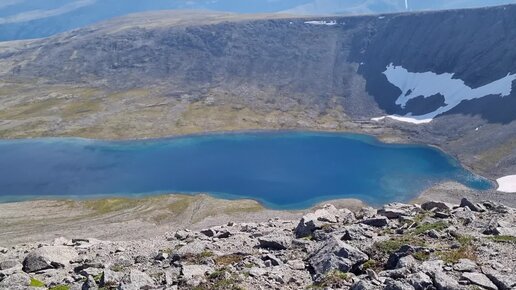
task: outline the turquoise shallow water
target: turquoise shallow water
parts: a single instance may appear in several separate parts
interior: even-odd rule
[[[357,198],[372,204],[379,204],[395,201],[408,201],[430,186],[443,181],[457,181],[474,189],[487,189],[492,186],[490,182],[465,170],[453,159],[436,149],[427,146],[384,144],[366,135],[296,132],[262,132],[258,133],[215,134],[140,141],[102,141],[68,138],[60,138],[0,141],[0,201],[17,201],[47,197],[88,198],[113,195],[130,196],[171,192],[192,193],[205,192],[221,198],[249,198],[257,200],[272,208],[290,209],[305,208],[324,200],[339,198]]]

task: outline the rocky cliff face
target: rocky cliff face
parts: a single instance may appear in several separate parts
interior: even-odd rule
[[[515,289],[516,243],[515,210],[500,204],[487,201],[475,204],[464,198],[460,205],[434,201],[427,202],[420,205],[390,204],[380,209],[364,208],[355,212],[328,205],[306,215],[300,220],[273,219],[264,223],[227,224],[198,231],[177,230],[154,239],[135,241],[115,242],[84,238],[57,238],[53,242],[0,248],[0,289],[27,289],[30,285],[55,289],[130,289],[389,289]]]

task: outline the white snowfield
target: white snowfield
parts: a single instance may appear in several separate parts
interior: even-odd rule
[[[516,175],[511,175],[509,176],[502,177],[498,179],[497,178],[498,187],[497,191],[509,193],[516,193]]]
[[[324,25],[331,26],[336,25],[338,24],[336,20],[332,20],[334,21],[308,21],[304,22],[305,24],[318,25]]]
[[[458,105],[463,101],[481,98],[490,95],[497,95],[504,97],[510,94],[512,89],[512,83],[516,78],[516,74],[510,74],[496,81],[474,89],[466,85],[463,80],[455,78],[453,73],[449,73],[437,74],[433,72],[416,73],[410,72],[401,66],[395,66],[391,63],[384,72],[389,82],[399,88],[402,92],[395,102],[404,109],[409,100],[422,96],[426,98],[440,93],[444,98],[445,105],[440,107],[434,111],[423,115],[414,115],[410,113],[405,116],[386,116],[400,121],[418,124],[430,122],[434,117],[450,110]]]
[[[429,123],[433,120],[431,119],[417,119],[412,117],[404,116],[405,117],[394,115],[387,115],[389,116],[385,116],[373,118],[370,120],[375,121],[380,121],[386,119],[384,118],[388,118],[402,122],[406,122],[416,124],[424,124]]]

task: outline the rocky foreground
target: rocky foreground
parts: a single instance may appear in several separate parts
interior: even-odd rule
[[[286,220],[274,219],[264,223],[230,223],[196,232],[182,229],[158,238],[137,241],[115,242],[84,238],[59,238],[48,244],[26,244],[0,249],[0,289],[192,289],[408,289],[516,289],[516,210],[490,201],[475,204],[464,198],[459,206],[441,202],[427,202],[421,205],[389,204],[380,209],[364,208],[356,212],[328,205],[304,216],[301,220]]]

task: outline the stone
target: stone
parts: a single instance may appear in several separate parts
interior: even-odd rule
[[[0,247],[0,253],[2,254],[6,254],[8,251],[8,249],[3,247]]]
[[[337,216],[338,210],[333,206],[325,206],[324,208],[316,210],[314,213],[309,213],[303,216],[297,226],[295,230],[296,238],[301,238],[309,236],[316,230],[322,228],[323,225],[327,223],[335,223],[339,220]]]
[[[263,248],[274,250],[285,250],[291,247],[292,242],[292,238],[288,237],[281,233],[277,234],[270,234],[266,236],[259,238],[258,239],[259,245],[262,249]]]
[[[272,267],[273,266],[278,266],[283,265],[283,262],[278,258],[275,255],[271,254],[267,254],[262,256],[262,260],[265,262],[269,261]]]
[[[295,270],[303,270],[307,267],[305,267],[305,263],[301,260],[291,260],[287,262],[288,266],[289,264],[291,268]]]
[[[508,290],[515,289],[516,287],[516,276],[514,275],[504,275],[497,271],[483,267],[482,272],[501,290]]]
[[[418,206],[399,203],[390,203],[386,205],[385,205],[380,209],[379,209],[377,213],[390,219],[397,219],[401,217],[412,216],[414,216],[420,212],[421,212],[421,210]]]
[[[29,273],[47,269],[63,267],[69,265],[69,262],[78,258],[78,254],[76,250],[72,248],[63,246],[44,246],[37,249],[27,255],[23,262],[23,271]]]
[[[361,264],[368,260],[368,256],[356,248],[332,236],[330,239],[326,240],[318,250],[309,257],[309,262],[316,274],[325,274],[330,271],[334,270],[338,270],[342,272],[348,272],[357,267]]]
[[[475,270],[477,266],[476,263],[468,259],[460,259],[453,267],[453,268],[455,271],[464,272],[471,272]]]
[[[256,267],[252,267],[249,271],[249,275],[252,277],[258,277],[262,276],[266,274],[266,270],[265,270],[261,268]]]
[[[415,269],[418,264],[417,260],[411,255],[406,255],[408,256],[402,257],[400,258],[397,263],[395,267],[395,268],[399,269],[400,268]]]
[[[115,272],[111,270],[107,269],[105,269],[102,274],[100,282],[100,286],[105,288],[109,288],[118,286],[122,279],[123,278],[121,273]]]
[[[25,273],[21,272],[17,273],[15,273],[6,277],[2,280],[0,282],[0,289],[4,289],[8,290],[13,289],[27,289],[31,282],[31,279],[29,275]]]
[[[435,239],[440,239],[442,236],[437,230],[433,229],[431,231],[430,229],[427,233],[428,236]]]
[[[169,254],[164,252],[160,252],[155,256],[155,260],[157,260],[161,261],[165,260],[169,258]]]
[[[413,286],[415,290],[425,290],[430,288],[433,284],[432,280],[429,276],[422,272],[417,272],[413,274],[412,274],[407,277],[408,282]]]
[[[231,232],[230,232],[226,230],[222,231],[221,231],[216,234],[215,238],[223,239],[228,238],[232,235]]]
[[[376,280],[379,281],[380,279],[378,275],[375,271],[371,269],[367,269],[366,272],[367,276],[372,280]]]
[[[181,273],[182,277],[186,280],[191,279],[195,277],[203,277],[207,274],[209,274],[213,272],[213,268],[209,266],[205,265],[184,265],[182,268]]]
[[[453,205],[445,202],[435,201],[428,201],[420,205],[423,210],[430,211],[436,209],[442,211],[450,211],[453,209]]]
[[[84,290],[97,290],[99,289],[93,277],[92,276],[88,276],[86,281],[83,284],[81,289]]]
[[[346,241],[359,240],[363,240],[372,238],[374,234],[373,232],[367,229],[363,229],[365,227],[359,224],[353,224],[355,225],[346,226],[344,229],[344,233],[341,239],[341,240]]]
[[[190,231],[186,230],[179,230],[175,232],[174,237],[179,240],[185,240],[191,236]]]
[[[384,227],[388,225],[388,218],[383,216],[381,217],[377,217],[365,219],[360,222],[362,223],[370,226],[377,227]]]
[[[460,207],[467,207],[471,210],[477,212],[485,211],[478,205],[473,203],[466,198],[462,198],[460,205]]]
[[[406,282],[402,281],[398,281],[391,279],[387,279],[385,283],[385,287],[382,289],[387,290],[414,290],[415,288],[411,285]]]
[[[132,269],[131,270],[129,274],[130,284],[136,288],[137,289],[146,289],[154,287],[155,283],[153,279],[147,274],[138,270]]]
[[[380,288],[374,287],[371,283],[364,280],[361,280],[355,283],[351,286],[350,290],[367,290],[378,289]]]
[[[498,287],[485,275],[481,273],[469,273],[467,272],[462,274],[461,278],[467,280],[472,283],[479,286],[492,290],[498,290]]]
[[[200,231],[200,232],[208,237],[214,237],[217,233],[214,229],[208,228],[210,229],[204,229]]]
[[[456,280],[450,276],[441,271],[440,271],[433,273],[433,283],[437,290],[455,290],[462,289]]]
[[[21,265],[20,264],[18,261],[14,260],[7,260],[5,261],[0,262],[0,270],[5,270],[14,268]]]

